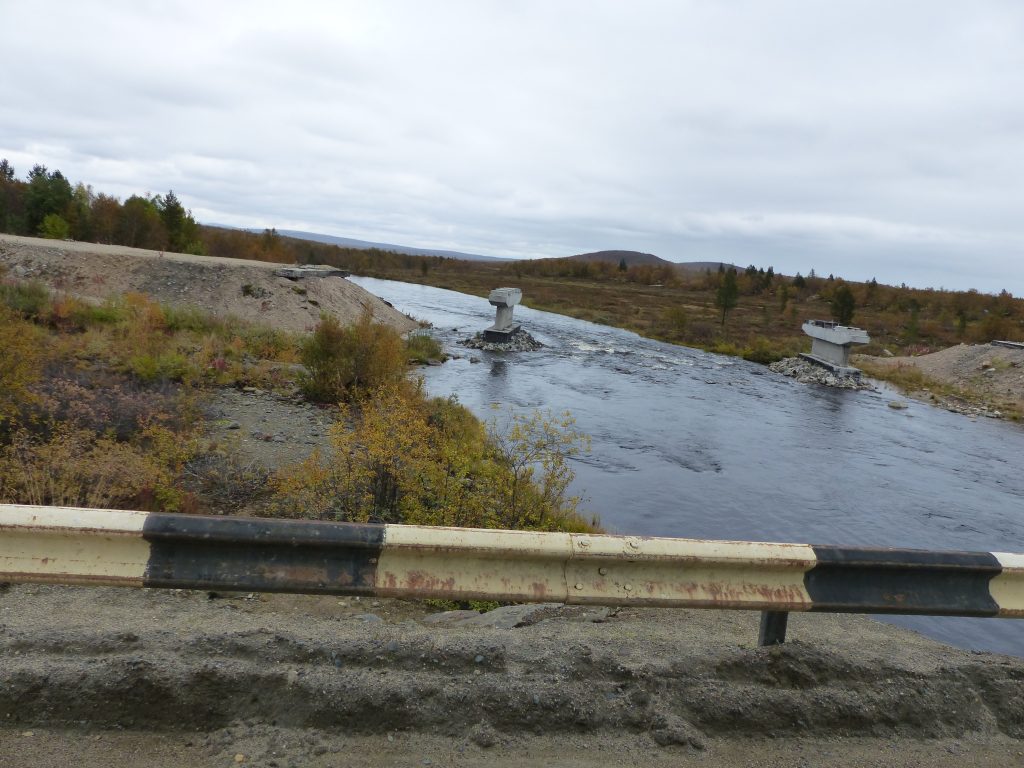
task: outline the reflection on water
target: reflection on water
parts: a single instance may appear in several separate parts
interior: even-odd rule
[[[516,317],[546,348],[534,353],[488,353],[461,348],[458,340],[491,324],[494,312],[485,300],[448,291],[388,281],[352,278],[403,311],[433,323],[435,337],[461,358],[422,372],[430,392],[455,395],[475,413],[486,416],[492,403],[520,409],[570,410],[592,441],[592,454],[575,462],[576,487],[610,531],[651,535],[933,549],[1024,552],[1024,429],[988,419],[977,422],[914,402],[903,412],[886,407],[892,393],[843,391],[799,384],[751,363],[642,339],[624,331],[517,306]],[[892,620],[962,646],[1024,654],[1024,625],[1002,620],[897,617]]]

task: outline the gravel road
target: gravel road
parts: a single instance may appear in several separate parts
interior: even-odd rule
[[[234,594],[16,585],[0,595],[0,724],[0,764],[16,767],[75,763],[81,766],[187,765],[191,766],[592,765],[614,760],[629,765],[1008,765],[1022,760],[1024,729],[1024,660],[955,650],[895,627],[852,616],[793,615],[788,644],[770,649],[756,647],[757,614],[743,612],[510,606],[490,614],[441,614],[423,603],[348,598]]]

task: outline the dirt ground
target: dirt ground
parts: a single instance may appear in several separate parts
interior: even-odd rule
[[[876,357],[856,355],[851,359],[854,365],[860,364],[882,369],[916,368],[929,378],[969,394],[968,398],[925,390],[909,392],[909,395],[954,411],[974,416],[1003,417],[1005,412],[1018,413],[1024,412],[1024,349],[1014,349],[988,344],[965,345],[961,344],[931,354],[909,357]]]
[[[323,311],[337,316],[344,323],[355,321],[367,307],[376,319],[404,333],[416,328],[418,324],[366,290],[340,277],[306,278],[295,281],[273,274],[284,265],[246,260],[238,260],[158,252],[121,246],[47,240],[0,234],[0,262],[14,278],[39,280],[51,288],[85,298],[102,299],[127,292],[141,292],[167,303],[195,306],[217,315],[230,315],[297,333],[314,327]]]
[[[140,766],[230,766],[550,765],[745,766],[1002,766],[1024,764],[1024,660],[953,650],[918,635],[860,617],[793,614],[786,646],[756,648],[758,614],[745,612],[514,606],[487,614],[447,613],[423,603],[352,598],[241,594],[14,585],[0,595],[0,765],[29,768],[73,764],[86,768]]]

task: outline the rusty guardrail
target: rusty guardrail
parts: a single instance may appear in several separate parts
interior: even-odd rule
[[[456,528],[213,517],[124,511],[0,504],[0,581],[429,598],[762,610],[761,643],[782,642],[787,612],[798,611],[1024,617],[1024,554],[852,548],[789,544]]]

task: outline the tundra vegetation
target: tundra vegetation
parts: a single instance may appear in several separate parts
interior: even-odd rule
[[[193,513],[223,511],[223,499],[232,498],[235,507],[270,515],[339,520],[538,528],[548,530],[596,530],[596,520],[586,520],[577,512],[578,499],[567,492],[573,476],[567,460],[587,444],[567,417],[538,414],[511,417],[509,424],[484,424],[453,399],[430,398],[409,374],[409,360],[437,357],[440,349],[416,335],[408,342],[367,315],[348,328],[325,316],[313,334],[293,335],[237,320],[157,303],[144,295],[131,294],[97,305],[49,292],[39,284],[0,277],[0,498],[1,502],[136,509]],[[334,415],[330,450],[293,466],[274,467],[262,474],[231,467],[226,447],[207,438],[203,401],[220,387],[252,387],[292,394],[300,392]]]

